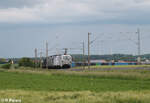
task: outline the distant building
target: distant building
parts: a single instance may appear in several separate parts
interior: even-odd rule
[[[122,60],[118,60],[119,63],[127,63],[127,62]]]
[[[90,60],[91,63],[107,63],[107,61],[105,60]]]

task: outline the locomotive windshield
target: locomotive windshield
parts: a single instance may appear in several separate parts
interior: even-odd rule
[[[72,58],[69,56],[63,56],[64,61],[65,60],[69,60],[68,61]]]

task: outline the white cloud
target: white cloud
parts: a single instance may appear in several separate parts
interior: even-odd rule
[[[16,8],[11,8],[7,9],[4,9],[0,10],[0,22],[8,22],[13,23],[18,22],[16,23],[21,22],[34,22],[40,20],[42,20],[37,16],[35,15],[34,10],[27,8],[18,9]]]
[[[21,22],[40,22],[59,23],[64,23],[88,21],[103,20],[105,21],[110,20],[121,20],[125,19],[128,20],[132,19],[131,20],[137,15],[141,15],[141,21],[144,16],[147,17],[147,16],[150,17],[150,16],[144,14],[148,13],[147,14],[150,12],[148,11],[150,8],[150,1],[146,0],[99,0],[52,0],[41,0],[41,2],[34,5],[30,7],[23,5],[23,7],[21,8],[15,8],[9,7],[11,8],[0,9],[0,22],[12,22],[16,23]]]

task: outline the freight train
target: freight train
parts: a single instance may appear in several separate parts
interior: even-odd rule
[[[72,63],[72,59],[71,55],[51,55],[53,56],[49,56],[49,57],[44,59],[42,66],[44,68],[49,67],[47,68],[52,69],[55,68],[53,69],[58,68],[58,69],[65,68],[70,68]]]

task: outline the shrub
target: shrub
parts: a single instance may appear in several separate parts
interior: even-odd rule
[[[33,63],[32,59],[28,58],[21,58],[19,61],[19,66],[30,67],[34,67],[34,61]]]
[[[2,68],[6,69],[10,69],[11,68],[11,64],[9,63],[2,65]]]
[[[14,68],[17,69],[19,68],[19,65],[14,65]]]

